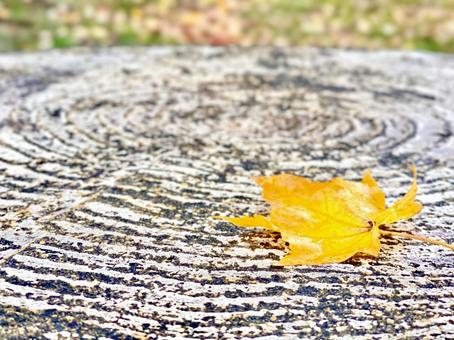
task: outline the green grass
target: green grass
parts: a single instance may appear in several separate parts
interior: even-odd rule
[[[383,0],[377,1],[353,0],[235,0],[237,6],[226,13],[213,19],[209,14],[220,7],[216,0],[205,1],[161,0],[76,0],[0,0],[0,51],[41,49],[46,48],[65,48],[78,45],[100,46],[117,45],[207,44],[222,33],[224,28],[239,23],[243,28],[240,34],[226,40],[240,45],[251,44],[280,44],[342,47],[412,49],[449,52],[454,52],[454,34],[451,24],[454,20],[454,0]],[[181,17],[197,9],[198,16],[208,18],[192,24],[190,31]],[[218,29],[213,21],[220,20],[224,26]],[[194,26],[198,35],[191,34]],[[158,25],[150,24],[150,20],[155,20]]]

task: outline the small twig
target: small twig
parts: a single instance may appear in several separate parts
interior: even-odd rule
[[[453,245],[441,240],[432,239],[422,235],[412,233],[404,232],[387,231],[379,229],[381,235],[395,236],[410,239],[418,240],[423,242],[441,246],[450,249],[454,251],[454,245]]]
[[[43,236],[39,236],[34,238],[25,244],[23,245],[18,249],[10,254],[7,255],[1,258],[0,259],[0,266],[3,266],[8,260],[24,251],[29,247],[35,242],[38,241],[43,238]]]

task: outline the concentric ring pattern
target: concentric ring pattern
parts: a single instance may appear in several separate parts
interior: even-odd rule
[[[407,163],[415,163],[419,171],[420,200],[425,206],[423,213],[400,228],[415,228],[421,233],[453,242],[454,202],[454,58],[427,54],[300,49],[155,48],[90,50],[0,56],[0,263],[0,336],[63,338],[88,334],[96,338],[184,337],[188,338],[319,337],[454,337],[454,270],[452,253],[434,246],[385,239],[380,258],[355,259],[345,264],[310,267],[280,268],[272,265],[287,249],[279,236],[255,229],[243,230],[210,218],[217,214],[238,214],[266,211],[258,190],[248,178],[253,175],[290,172],[321,180],[338,175],[357,180],[365,168],[371,168],[392,201],[404,192],[410,181]]]

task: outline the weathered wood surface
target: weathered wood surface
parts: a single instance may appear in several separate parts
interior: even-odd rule
[[[275,49],[149,48],[0,55],[0,202],[1,206],[0,337],[77,337],[85,334],[94,337],[179,337],[212,338],[357,336],[371,338],[390,337],[454,337],[453,296],[453,254],[438,247],[405,241],[385,240],[379,259],[355,259],[348,263],[316,267],[274,268],[272,263],[285,253],[286,245],[275,235],[237,228],[209,217],[219,213],[237,215],[265,210],[258,188],[248,179],[252,175],[291,172],[320,180],[340,175],[357,180],[365,168],[371,168],[392,200],[404,192],[410,183],[408,161],[419,168],[420,198],[425,207],[423,213],[412,221],[400,224],[403,229],[415,226],[419,232],[453,242],[454,200],[454,56],[413,53],[345,51],[308,49]]]

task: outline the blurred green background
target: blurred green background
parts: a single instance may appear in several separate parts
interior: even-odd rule
[[[436,51],[454,52],[454,0],[229,0],[91,0],[0,0],[0,51],[48,49],[76,46],[143,45],[157,44],[264,45],[303,45],[376,49],[381,48],[416,49]]]

